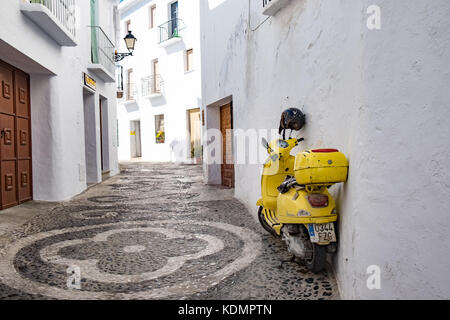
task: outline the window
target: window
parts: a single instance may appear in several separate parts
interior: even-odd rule
[[[154,59],[152,62],[152,74],[155,75],[159,74],[159,61],[158,59]]]
[[[159,63],[158,59],[156,59],[152,61],[152,94],[156,94],[161,92],[161,78],[159,72]]]
[[[155,118],[155,133],[156,143],[159,144],[164,144],[165,142],[165,136],[164,119],[164,115],[156,115]]]
[[[126,90],[127,88],[126,97],[127,101],[134,100],[133,83],[133,69],[128,69],[127,72],[127,85]]]
[[[171,17],[170,24],[170,32],[171,38],[177,36],[178,36],[178,1],[176,1],[170,4],[170,19]]]
[[[176,1],[170,4],[170,12],[171,20],[175,20],[178,19],[178,1]]]
[[[117,98],[119,98],[119,99],[123,97],[123,91],[124,87],[123,82],[123,66],[117,65],[116,66],[116,80],[117,94]]]
[[[150,10],[149,15],[149,25],[150,29],[153,29],[155,27],[156,23],[156,6],[154,5],[152,6],[151,6],[149,10]]]
[[[186,51],[186,72],[194,70],[193,69],[193,49],[190,49]]]

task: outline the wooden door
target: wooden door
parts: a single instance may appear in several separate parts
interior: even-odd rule
[[[200,108],[194,109],[188,111],[189,115],[189,119],[190,141],[190,158],[202,158],[201,133],[201,123]]]
[[[0,175],[0,185],[1,209],[7,208],[32,199],[31,148],[31,131],[29,89],[29,76],[23,72],[1,61],[0,62]]]
[[[140,120],[136,121],[135,122],[135,134],[136,152],[136,156],[137,158],[141,158],[142,156],[141,135],[141,128],[140,124],[141,124]]]
[[[130,122],[130,136],[131,146],[130,144],[131,150],[131,158],[138,158],[142,157],[141,138],[140,120],[134,121],[136,120],[134,120]]]
[[[234,172],[234,165],[232,145],[232,109],[231,104],[227,104],[220,108],[220,128],[222,135],[222,163],[221,167],[222,185],[230,188],[234,188],[234,181],[235,177]]]

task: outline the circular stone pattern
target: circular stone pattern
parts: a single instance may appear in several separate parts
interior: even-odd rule
[[[71,216],[78,219],[89,220],[94,220],[112,218],[118,217],[119,213],[114,211],[103,211],[96,209],[94,210],[89,210],[79,211],[71,213]]]
[[[123,248],[123,251],[126,253],[138,253],[146,250],[146,247],[141,245],[136,245],[134,246],[127,246]]]
[[[114,211],[107,209],[103,209],[101,206],[98,208],[86,210],[81,210],[70,212],[70,216],[76,219],[100,222],[100,220],[110,220],[118,218],[121,216],[131,217],[135,219],[138,218],[148,218],[150,216],[154,216],[153,212],[160,212],[164,218],[168,218],[169,215],[183,215],[184,218],[204,212],[207,209],[197,204],[189,204],[179,205],[175,207],[162,203],[151,203],[151,210],[136,209],[131,211],[127,210],[123,211],[119,210]]]
[[[108,203],[108,204],[120,202],[128,200],[128,198],[123,196],[112,195],[109,195],[105,196],[101,196],[91,197],[86,200],[97,203]]]
[[[61,299],[160,299],[169,297],[186,296],[205,291],[252,263],[261,251],[260,237],[249,229],[224,223],[216,222],[185,220],[163,220],[159,221],[132,221],[61,229],[30,235],[11,244],[6,253],[0,260],[0,281],[11,287],[28,293]],[[74,269],[79,271],[80,288],[74,289],[68,285]]]

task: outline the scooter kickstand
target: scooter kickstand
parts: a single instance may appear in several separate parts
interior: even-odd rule
[[[295,262],[296,257],[295,256],[294,254],[291,259],[287,260],[282,260],[280,265],[279,268],[280,269],[282,269],[284,264],[284,263],[291,262]]]

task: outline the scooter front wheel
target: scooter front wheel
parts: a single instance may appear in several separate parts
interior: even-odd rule
[[[325,269],[326,264],[327,250],[326,246],[322,246],[314,243],[312,243],[312,256],[310,260],[309,258],[306,262],[308,269],[314,273],[318,273]]]
[[[267,222],[263,213],[263,206],[260,206],[258,212],[258,219],[263,228],[272,235],[274,236],[278,236],[277,235],[275,231]]]

